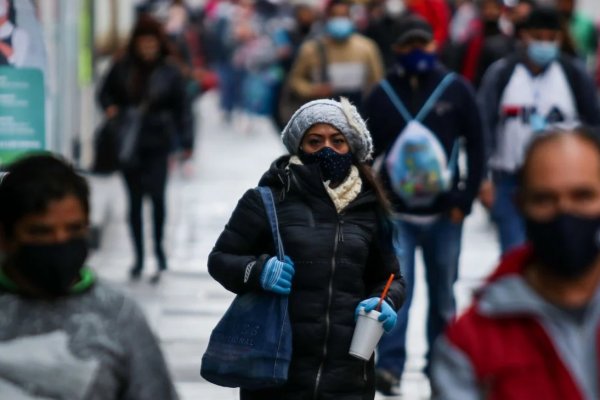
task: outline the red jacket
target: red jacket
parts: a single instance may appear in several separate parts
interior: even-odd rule
[[[561,338],[554,337],[541,321],[541,317],[535,314],[535,308],[545,303],[523,281],[522,274],[532,255],[530,248],[524,248],[508,255],[490,278],[472,306],[454,323],[449,326],[444,337],[437,345],[434,365],[438,359],[440,364],[433,366],[434,388],[442,399],[459,399],[454,395],[459,391],[458,386],[464,387],[470,383],[473,387],[472,393],[477,392],[480,398],[495,400],[581,400],[590,398],[580,386],[577,379],[564,361],[557,343]],[[600,349],[600,325],[596,316],[595,329],[596,350]],[[494,295],[488,290],[495,285],[506,285],[507,290],[502,292],[498,286]],[[600,353],[596,358],[596,372],[599,367]],[[554,307],[546,303],[547,308],[551,313]],[[595,296],[596,311],[600,297]],[[458,385],[453,393],[452,385]],[[514,298],[510,298],[509,293],[514,293]],[[486,293],[490,299],[484,300]],[[496,296],[496,301],[490,298]]]
[[[429,22],[433,29],[434,39],[440,49],[449,37],[449,26],[451,15],[450,9],[446,0],[419,0],[413,2],[408,8],[410,12],[417,14]]]

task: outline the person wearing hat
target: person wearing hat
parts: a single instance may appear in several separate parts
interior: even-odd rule
[[[241,399],[284,400],[313,398],[342,400],[374,399],[374,358],[367,362],[352,357],[348,354],[355,325],[355,315],[362,308],[369,310],[374,308],[391,274],[395,276],[381,309],[384,330],[389,331],[396,322],[396,311],[404,301],[404,284],[394,252],[386,197],[368,166],[373,149],[370,133],[355,107],[344,98],[339,101],[325,99],[312,101],[298,109],[282,132],[282,140],[289,153],[277,159],[259,181],[260,186],[269,187],[273,192],[279,227],[287,258],[286,262],[277,261],[269,224],[258,189],[249,189],[238,203],[209,257],[208,266],[210,274],[226,288],[236,294],[262,290],[289,296],[289,312],[292,329],[293,352],[287,383],[281,387],[255,391],[241,390]]]
[[[479,92],[479,99],[487,135],[490,177],[482,189],[486,203],[491,207],[491,215],[498,228],[502,254],[525,243],[525,227],[523,219],[513,200],[517,185],[516,172],[522,164],[525,151],[535,136],[555,127],[572,128],[580,124],[595,126],[600,125],[600,110],[593,81],[581,63],[560,52],[562,38],[559,12],[553,8],[538,7],[531,12],[522,30],[523,48],[493,64],[485,74]]]
[[[427,340],[429,347],[456,313],[453,283],[457,280],[463,220],[470,213],[473,200],[477,195],[483,171],[484,153],[482,125],[473,90],[463,78],[451,73],[437,61],[436,48],[431,26],[420,17],[408,16],[398,20],[395,26],[396,38],[393,48],[396,60],[395,67],[368,97],[364,106],[364,116],[372,133],[379,172],[384,185],[391,197],[397,234],[396,247],[401,269],[407,283],[407,299],[400,311],[396,328],[382,339],[378,348],[377,389],[387,395],[396,395],[406,359],[406,332],[414,282],[415,252],[417,247],[421,248],[425,263],[429,305],[427,320]],[[457,158],[461,147],[465,150],[467,171],[460,171]]]

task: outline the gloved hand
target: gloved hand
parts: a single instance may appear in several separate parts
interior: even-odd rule
[[[288,256],[285,256],[283,263],[274,256],[267,260],[264,265],[262,273],[261,272],[260,282],[263,289],[279,294],[286,295],[290,293],[291,291],[292,278],[295,272],[294,264]]]
[[[386,333],[387,332],[391,331],[395,325],[397,320],[397,312],[384,300],[381,305],[380,314],[378,318],[379,321],[383,322],[383,327]],[[364,308],[365,312],[367,313],[375,309],[380,299],[376,297],[371,298],[367,299],[360,302],[355,311],[355,320],[357,319],[361,308]]]

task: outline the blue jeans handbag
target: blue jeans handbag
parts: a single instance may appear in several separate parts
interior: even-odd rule
[[[237,296],[212,332],[207,349],[202,358],[201,375],[206,380],[219,386],[236,387],[252,390],[280,386],[286,382],[292,351],[291,327],[288,312],[288,297],[264,291],[255,291]],[[277,218],[273,197],[270,188],[258,187],[269,219],[278,258],[283,261],[284,252],[278,227]]]

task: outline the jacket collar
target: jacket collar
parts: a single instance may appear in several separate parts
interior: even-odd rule
[[[487,280],[485,286],[476,293],[476,306],[479,312],[487,316],[520,315],[547,316],[561,312],[560,308],[550,303],[540,296],[526,281],[524,277],[525,268],[533,260],[533,250],[531,246],[524,246],[506,255],[501,261],[499,266]],[[598,286],[596,294],[590,303],[590,309],[592,313],[600,312],[600,287]]]

